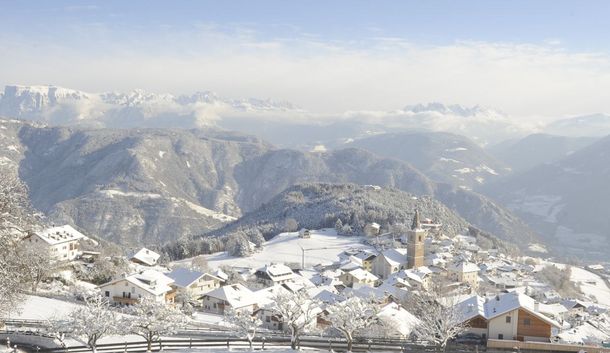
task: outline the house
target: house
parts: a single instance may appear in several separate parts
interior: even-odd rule
[[[372,287],[376,285],[379,279],[374,275],[369,272],[364,270],[361,268],[357,268],[355,269],[344,273],[338,278],[348,287],[352,287],[361,285],[370,286]]]
[[[201,297],[202,303],[204,310],[214,313],[220,314],[224,314],[226,308],[231,307],[236,310],[252,313],[258,306],[258,298],[251,290],[240,284],[233,284],[220,287],[205,294]]]
[[[408,282],[412,287],[420,289],[427,290],[431,288],[432,282],[432,278],[431,274],[434,272],[424,265],[415,269],[409,269],[404,271],[403,276]]]
[[[119,278],[99,286],[102,295],[108,299],[110,303],[122,305],[131,305],[136,304],[139,299],[146,297],[151,298],[157,302],[174,303],[177,291],[174,285],[174,280],[157,271],[151,270],[147,270],[140,273],[133,274]]]
[[[270,265],[267,265],[259,269],[255,272],[255,276],[269,286],[285,283],[293,279],[295,275],[292,270],[287,266],[283,264],[274,264]]]
[[[376,259],[377,255],[369,251],[364,250],[354,255],[351,256],[350,259],[353,262],[357,263],[364,269],[372,273],[374,261]]]
[[[63,225],[49,228],[26,237],[26,241],[43,247],[48,250],[51,259],[59,261],[71,261],[75,259],[80,255],[79,248],[79,241],[87,237],[69,225]]]
[[[373,222],[371,223],[367,223],[364,228],[363,230],[365,235],[370,237],[377,236],[379,235],[381,227],[378,223]]]
[[[399,271],[403,269],[407,266],[407,249],[389,249],[384,251],[374,259],[372,273],[377,276],[383,279],[388,278],[391,274]]]
[[[158,259],[159,261],[160,255],[153,251],[146,248],[142,248],[131,257],[130,260],[135,263],[147,266],[153,266],[157,265]]]
[[[529,296],[515,292],[511,292],[486,299],[474,296],[456,305],[459,311],[463,316],[464,321],[468,321],[471,332],[480,334],[486,338],[527,341],[536,341],[549,342],[555,331],[560,328],[560,324],[540,312],[539,303]]]
[[[210,274],[197,271],[193,271],[183,268],[177,268],[166,275],[174,281],[174,284],[179,293],[183,294],[183,297],[189,300],[194,300],[199,298],[204,294],[214,289],[219,288],[223,280],[220,278]]]
[[[479,282],[478,272],[480,271],[479,267],[475,264],[470,262],[461,261],[450,266],[448,270],[451,279],[460,282],[469,284],[472,289],[475,290],[478,288]]]

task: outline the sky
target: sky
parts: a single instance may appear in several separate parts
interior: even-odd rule
[[[312,112],[380,111],[400,109],[407,105],[437,101],[449,104],[480,105],[494,108],[521,119],[536,117],[554,118],[593,113],[610,113],[610,1],[455,1],[128,1],[0,1],[0,84],[51,84],[93,92],[140,89],[178,94],[210,90],[230,98],[251,97],[288,101]]]

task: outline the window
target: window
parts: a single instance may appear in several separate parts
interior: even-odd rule
[[[105,291],[105,296],[108,297],[110,296],[110,292],[109,291]]]
[[[266,316],[266,317],[265,321],[268,322],[270,322],[270,316]]]
[[[503,334],[498,334],[498,339],[502,340],[503,338]]]
[[[135,287],[131,287],[131,293],[134,293],[135,295]]]
[[[525,318],[523,323],[524,325],[529,326],[531,325],[531,320],[529,318]]]
[[[506,323],[511,323],[511,316],[506,316]]]

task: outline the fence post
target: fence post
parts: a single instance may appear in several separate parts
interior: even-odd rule
[[[227,338],[227,349],[231,348],[230,347],[230,340],[231,339]]]
[[[332,338],[330,338],[328,339],[329,343],[329,351],[332,351]]]
[[[262,345],[261,350],[264,350],[265,348],[265,342],[266,338],[264,337],[262,337]]]
[[[160,337],[159,339],[159,350],[162,351],[163,351],[162,339]]]
[[[189,337],[189,348],[192,348],[192,337]]]
[[[124,353],[127,353],[127,343],[128,342],[124,341]]]

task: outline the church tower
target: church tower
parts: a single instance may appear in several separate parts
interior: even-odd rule
[[[407,268],[415,268],[419,267],[424,266],[424,245],[426,233],[426,230],[422,229],[419,216],[419,212],[416,210],[411,229],[407,233]]]

